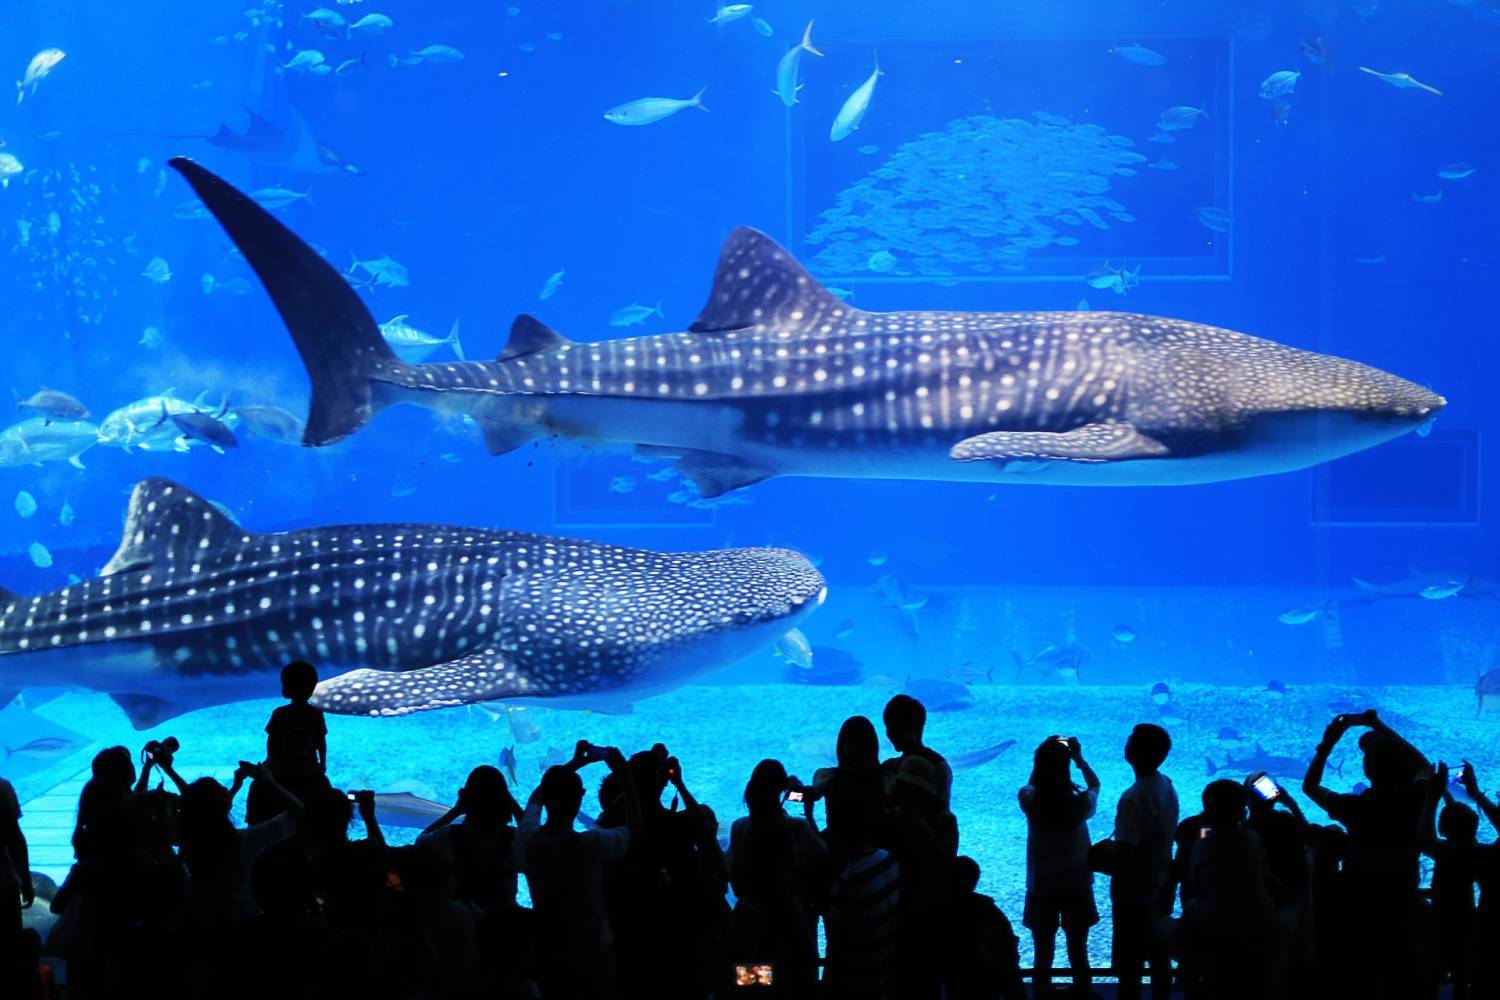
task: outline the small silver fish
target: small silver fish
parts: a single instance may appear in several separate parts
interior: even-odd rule
[[[752,4],[744,3],[734,3],[732,4],[721,4],[713,17],[706,19],[707,23],[722,26],[741,19],[751,14],[754,8]]]
[[[1262,99],[1273,100],[1293,93],[1301,74],[1300,71],[1282,70],[1271,74],[1262,81],[1258,93]]]
[[[616,327],[628,327],[642,324],[653,315],[664,318],[660,302],[653,307],[649,307],[637,304],[633,304],[622,307],[614,312],[609,319],[609,325]]]
[[[562,286],[565,274],[564,270],[560,269],[549,276],[544,283],[539,295],[539,300],[544,301],[552,297],[558,290]]]
[[[837,113],[830,129],[829,137],[831,142],[839,142],[858,129],[867,113],[875,91],[878,79],[884,74],[879,65],[877,56],[875,66],[871,74],[846,100]]]
[[[656,97],[645,97],[619,105],[605,112],[604,118],[614,124],[626,126],[643,126],[659,122],[687,108],[692,107],[707,113],[708,109],[701,101],[706,87],[696,92],[690,99],[679,99]]]

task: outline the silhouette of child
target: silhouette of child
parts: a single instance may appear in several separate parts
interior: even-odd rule
[[[1476,919],[1475,888],[1489,852],[1477,839],[1479,820],[1476,811],[1453,797],[1449,791],[1446,765],[1439,765],[1438,780],[1431,781],[1423,825],[1422,851],[1434,860],[1431,884],[1433,911],[1438,927],[1438,958],[1453,984],[1453,997],[1460,998],[1471,996],[1472,958],[1476,943]],[[1444,807],[1434,829],[1434,816],[1441,801]]]
[[[326,724],[323,711],[309,703],[318,681],[317,670],[307,661],[296,660],[287,664],[281,672],[282,694],[289,702],[273,710],[265,729],[267,735],[266,761],[278,783],[305,801],[315,801],[317,786],[327,786]],[[247,802],[247,822],[253,824],[271,818],[285,808],[280,796],[258,779],[252,784]]]
[[[281,672],[282,694],[290,702],[275,709],[265,729],[267,736],[267,761],[280,778],[284,774],[322,774],[326,772],[326,724],[322,710],[309,704],[318,680],[316,669],[306,661],[296,660],[287,664]]]

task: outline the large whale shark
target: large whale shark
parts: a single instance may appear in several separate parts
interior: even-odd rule
[[[688,553],[662,553],[532,534],[418,524],[365,524],[262,534],[245,532],[207,502],[175,482],[153,477],[135,485],[118,549],[98,577],[33,597],[0,591],[0,687],[75,686],[111,693],[139,728],[201,706],[274,695],[276,670],[293,658],[309,659],[322,673],[354,667],[319,684],[314,702],[333,713],[382,716],[488,700],[574,706],[626,701],[668,690],[771,644],[817,607],[827,594],[823,578],[803,556],[787,549],[751,548]]]
[[[724,244],[707,304],[687,331],[596,342],[571,342],[529,315],[516,318],[508,344],[494,362],[403,363],[386,345],[372,316],[336,270],[247,196],[189,160],[171,160],[255,269],[286,323],[312,380],[312,399],[303,443],[322,446],[352,434],[387,406],[406,402],[473,418],[495,454],[547,435],[625,444],[675,461],[706,497],[778,475],[958,480],[1095,485],[1193,484],[1297,470],[1366,448],[1425,426],[1447,403],[1431,391],[1373,367],[1206,325],[1143,315],[1101,312],[865,312],[838,300],[768,236],[738,228]]]

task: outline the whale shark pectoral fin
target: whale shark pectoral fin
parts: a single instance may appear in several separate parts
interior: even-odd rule
[[[759,324],[788,326],[811,331],[828,316],[854,314],[857,310],[843,302],[812,277],[788,251],[757,230],[740,226],[729,235],[722,248],[708,302],[689,328],[690,333],[711,333],[740,329]]]
[[[497,650],[481,649],[454,660],[428,667],[405,671],[357,669],[320,682],[315,690],[311,703],[327,712],[338,714],[374,716],[396,716],[434,709],[517,696],[545,694],[545,689],[508,664]]]
[[[484,437],[487,450],[493,457],[507,453],[533,440],[538,435],[536,426],[509,421],[483,420],[478,422]]]
[[[716,452],[649,445],[637,445],[635,450],[639,454],[671,459],[683,477],[691,480],[703,499],[712,499],[736,489],[763,481],[776,475],[775,471],[747,463],[735,456]]]
[[[1013,462],[1058,461],[1086,463],[1099,463],[1169,456],[1169,448],[1139,432],[1133,425],[1126,423],[1101,423],[1087,425],[1065,432],[989,432],[964,439],[952,447],[949,457],[959,462],[990,461]]]
[[[135,730],[144,730],[193,710],[195,706],[178,703],[154,696],[126,693],[114,693],[109,696],[124,712]]]

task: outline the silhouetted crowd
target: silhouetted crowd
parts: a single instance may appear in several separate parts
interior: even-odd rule
[[[916,699],[897,694],[884,709],[885,736],[899,755],[883,760],[875,724],[860,715],[843,722],[834,764],[803,782],[767,758],[748,775],[743,812],[721,840],[717,815],[694,798],[682,765],[662,744],[632,754],[579,742],[570,761],[547,769],[523,806],[495,766],[475,767],[448,810],[407,847],[385,843],[372,793],[330,787],[323,715],[309,703],[317,673],[300,661],[283,671],[284,704],[270,718],[264,764],[241,763],[230,784],[178,776],[175,740],[148,743],[137,762],[124,746],[99,752],[78,803],[72,871],[50,899],[36,899],[14,789],[0,779],[0,895],[10,899],[0,967],[0,998],[60,997],[687,998],[755,996],[972,1000],[1027,997],[1012,921],[978,888],[980,867],[960,851],[960,824],[949,808],[953,770],[923,739],[926,711]],[[1319,741],[1300,787],[1337,825],[1309,823],[1293,794],[1264,773],[1208,783],[1200,812],[1183,818],[1166,766],[1171,738],[1159,725],[1136,725],[1122,748],[1136,779],[1119,797],[1111,836],[1095,841],[1088,832],[1102,786],[1076,737],[1048,736],[1017,799],[1027,824],[1024,924],[1034,943],[1033,996],[1051,995],[1057,931],[1064,935],[1071,995],[1090,996],[1089,931],[1099,920],[1094,876],[1108,880],[1112,966],[1122,996],[1168,996],[1174,985],[1199,998],[1432,997],[1446,980],[1457,997],[1500,997],[1497,846],[1478,840],[1479,813],[1500,827],[1500,809],[1481,792],[1472,766],[1451,776],[1370,712],[1335,717]],[[1368,786],[1344,795],[1322,785],[1329,753],[1355,728]],[[26,906],[49,906],[57,918],[45,941],[21,919]],[[590,817],[580,770],[606,768]],[[246,827],[231,821],[232,802],[247,782]],[[1419,889],[1421,854],[1433,859],[1430,891]],[[529,886],[531,907],[516,902],[520,876]],[[364,837],[349,836],[357,814]]]

